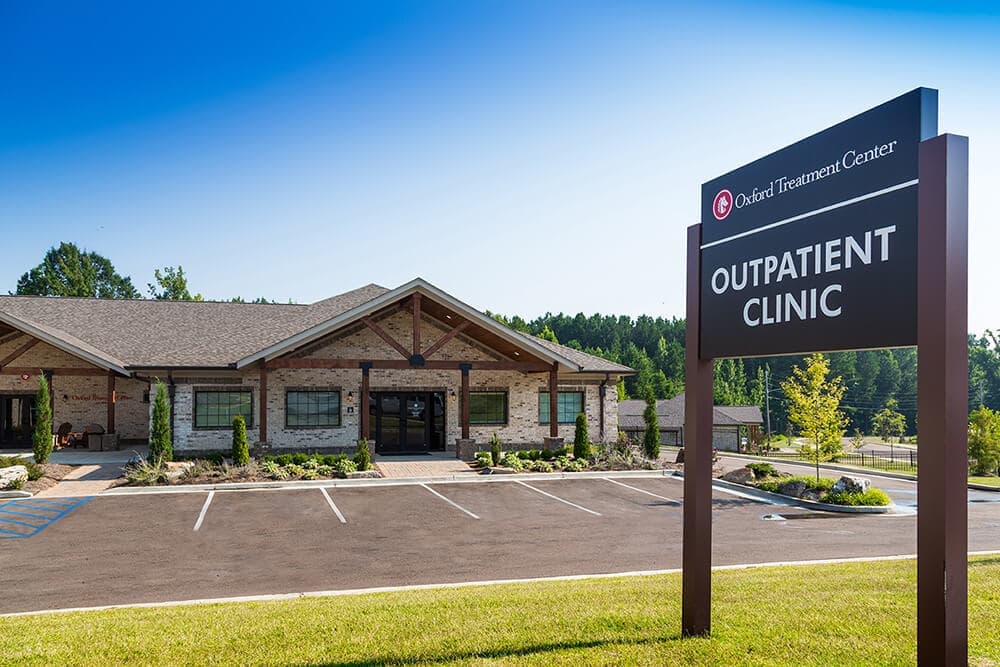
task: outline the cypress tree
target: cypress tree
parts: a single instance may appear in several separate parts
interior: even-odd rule
[[[654,460],[658,459],[660,452],[660,437],[658,425],[658,417],[656,411],[656,400],[652,391],[648,391],[646,395],[646,407],[644,411],[643,416],[645,423],[645,429],[643,443],[645,453],[648,458]]]
[[[32,439],[34,459],[39,464],[45,463],[53,450],[52,427],[52,415],[49,385],[44,375],[39,375],[39,387],[36,393],[35,401],[37,413]]]
[[[231,457],[234,465],[244,466],[249,463],[250,459],[245,420],[242,415],[236,415],[233,420],[232,444]]]
[[[170,426],[170,408],[166,384],[157,381],[155,388],[155,396],[153,405],[152,422],[150,433],[149,450],[150,458],[158,464],[172,460],[173,455],[172,444],[172,436]]]
[[[576,417],[574,444],[574,459],[583,460],[589,458],[590,454],[590,446],[587,419],[585,413],[581,412]]]

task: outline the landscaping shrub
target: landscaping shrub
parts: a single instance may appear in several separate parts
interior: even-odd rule
[[[344,455],[327,454],[322,457],[322,465],[331,467],[334,466],[339,458],[345,458]]]
[[[34,459],[36,463],[45,463],[52,452],[53,446],[52,414],[48,381],[43,374],[39,374],[39,387],[36,393],[35,401],[36,409],[36,421],[32,437]]]
[[[541,461],[542,460],[551,461],[557,457],[555,450],[543,449],[539,451]]]
[[[291,461],[295,464],[300,466],[304,463],[309,460],[310,456],[309,454],[301,452],[296,453],[292,454]]]
[[[368,440],[362,437],[357,444],[357,449],[353,461],[356,465],[356,469],[364,471],[370,469],[371,465],[371,457],[370,446]],[[337,465],[335,462],[333,465]]]
[[[307,461],[302,464],[302,467],[308,471],[314,471],[318,469],[322,464],[320,459],[310,457]]]
[[[491,452],[483,451],[477,451],[475,454],[475,458],[478,465],[485,468],[493,465],[493,461]]]
[[[528,450],[527,455],[528,453],[528,459],[532,461],[537,461],[541,459],[541,450]]]
[[[530,466],[530,470],[537,472],[544,472],[546,473],[553,472],[554,469],[551,463],[541,460],[534,460]]]
[[[746,468],[750,470],[754,473],[755,477],[759,479],[769,477],[777,476],[777,470],[769,463],[751,463],[746,465]]]
[[[833,504],[849,506],[884,506],[889,505],[891,501],[888,495],[880,489],[872,488],[863,493],[850,493],[842,492],[838,493],[832,492],[825,496],[821,501]]]
[[[656,410],[656,400],[653,391],[649,390],[645,399],[646,405],[643,415],[645,426],[643,441],[644,452],[647,458],[654,460],[659,459],[660,449],[660,437],[658,423],[658,416]]]
[[[156,383],[149,443],[149,450],[150,458],[158,462],[173,461],[172,437],[170,426],[170,408],[168,394],[166,385],[160,381]]]
[[[591,448],[589,438],[587,419],[585,413],[581,412],[576,417],[574,441],[574,458],[579,459],[588,459],[591,455]]]
[[[225,459],[224,455],[220,452],[210,452],[204,455],[203,460],[204,460],[216,466],[220,466],[224,463]]]
[[[292,477],[297,478],[301,477],[305,470],[300,464],[291,463],[283,467],[286,472]]]
[[[349,473],[357,472],[358,468],[353,460],[345,458],[340,460],[333,466],[337,473],[345,477]]]
[[[494,432],[491,440],[490,451],[493,465],[499,465],[502,457],[502,444],[498,434]]]
[[[27,468],[28,480],[33,481],[40,479],[45,474],[44,468],[40,465],[32,461],[25,461],[24,464]]]
[[[2,490],[19,490],[23,489],[25,482],[24,478],[18,478],[16,479],[11,479]]]
[[[286,454],[281,454],[276,457],[275,460],[280,466],[287,466],[293,462],[292,455],[285,453]]]
[[[503,457],[500,464],[516,471],[521,471],[524,467],[524,461],[513,452],[507,452]]]
[[[232,424],[232,437],[231,458],[234,465],[242,466],[248,464],[250,460],[249,449],[246,430],[246,423],[243,415],[238,415],[234,417]]]
[[[555,450],[551,450],[555,458],[568,455],[570,450],[568,446],[564,446]]]
[[[128,464],[122,468],[126,478],[130,483],[138,485],[152,485],[166,482],[166,467],[158,460],[149,461],[141,458],[138,462]]]
[[[587,465],[584,460],[574,460],[569,462],[562,468],[568,472],[577,472],[581,471],[585,469]]]

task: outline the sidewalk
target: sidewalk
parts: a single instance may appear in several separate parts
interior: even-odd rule
[[[121,476],[121,463],[106,463],[102,464],[79,465],[56,484],[50,488],[36,494],[35,497],[41,498],[52,497],[77,497],[97,495],[111,487],[114,481]]]
[[[473,476],[477,474],[468,464],[455,458],[452,453],[446,457],[430,455],[398,456],[376,456],[373,462],[376,469],[381,473],[384,478],[398,478],[437,477],[452,476],[458,474],[466,474]]]

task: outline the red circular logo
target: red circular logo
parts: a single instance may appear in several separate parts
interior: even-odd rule
[[[727,189],[723,189],[718,192],[713,201],[713,214],[716,219],[720,221],[724,220],[729,214],[733,207],[733,198],[731,192]]]

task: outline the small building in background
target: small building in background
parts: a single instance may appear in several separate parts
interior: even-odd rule
[[[715,406],[713,412],[713,446],[720,451],[744,451],[749,443],[757,443],[760,438],[762,420],[761,409],[757,406]],[[685,395],[683,392],[674,398],[658,400],[656,406],[661,445],[674,446],[684,446],[684,427]],[[619,428],[624,431],[630,440],[641,440],[645,429],[643,414],[647,403],[640,399],[629,399],[618,403],[618,416]]]

